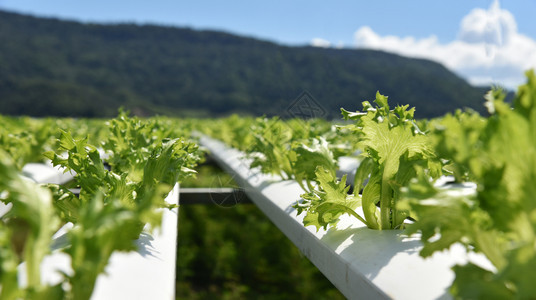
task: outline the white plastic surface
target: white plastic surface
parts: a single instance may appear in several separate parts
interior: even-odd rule
[[[102,274],[98,277],[95,290],[91,299],[164,299],[175,299],[175,280],[178,219],[178,207],[172,210],[164,209],[162,222],[162,226],[151,234],[144,232],[136,242],[139,251],[126,253],[118,252],[113,254],[105,271],[108,275]],[[177,184],[165,200],[171,204],[178,204],[179,194],[179,188]]]
[[[0,217],[4,216],[4,214],[5,214],[11,209],[12,205],[11,203],[7,204],[5,204],[2,202],[0,202]]]
[[[360,163],[360,162],[357,158],[353,157],[347,157],[343,156],[338,158],[338,165],[339,169],[337,171],[337,177],[341,178],[343,175],[347,175],[347,184],[349,185],[353,185],[355,177],[356,171]]]
[[[171,210],[164,208],[163,213],[162,226],[151,234],[145,229],[139,239],[133,242],[138,246],[138,251],[126,252],[113,252],[104,274],[99,275],[91,299],[95,300],[118,299],[175,299],[175,278],[178,216],[178,207]],[[43,282],[55,284],[61,280],[59,270],[71,275],[70,256],[58,251],[53,251],[53,253],[45,258],[41,265],[41,274]],[[66,224],[55,236],[53,246],[60,247],[66,243],[65,233],[73,224]],[[178,183],[166,198],[166,202],[172,204],[178,204],[179,188]],[[25,268],[24,263],[19,266],[19,282],[22,286],[26,285],[24,272]]]
[[[211,153],[212,157],[244,188],[249,197],[271,220],[319,269],[348,299],[451,299],[448,289],[455,276],[450,268],[456,264],[465,264],[469,259],[484,265],[488,262],[481,256],[466,253],[463,247],[455,245],[448,251],[437,253],[430,258],[424,259],[418,255],[422,245],[417,237],[405,237],[399,230],[380,231],[368,229],[357,220],[347,215],[342,216],[337,229],[323,230],[318,231],[312,226],[304,227],[302,222],[304,214],[298,216],[295,210],[292,206],[303,192],[295,181],[282,181],[278,178],[262,174],[257,170],[249,169],[249,163],[243,158],[244,154],[214,139],[203,137],[199,140]]]
[[[47,163],[29,163],[24,166],[22,170],[23,174],[24,175],[32,179],[38,183],[44,183],[63,184],[68,182],[73,179],[73,174],[69,173],[70,172],[64,173],[60,167],[55,167],[49,162]]]

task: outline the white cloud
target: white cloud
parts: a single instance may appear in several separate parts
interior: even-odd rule
[[[517,25],[514,16],[508,11],[500,9],[499,2],[495,0],[488,10],[486,10],[479,8],[474,9],[466,16],[462,19],[460,27],[459,39],[468,43],[485,43],[490,45],[501,46],[508,43],[512,37],[517,33]]]
[[[380,36],[369,27],[361,27],[354,34],[355,45],[360,48],[369,48],[392,52],[407,56],[431,59],[442,63],[450,69],[469,80],[473,84],[478,85],[491,84],[500,84],[510,88],[514,88],[525,81],[524,71],[531,68],[536,68],[536,41],[518,32],[514,16],[508,11],[500,8],[497,0],[486,10],[478,8],[473,10],[462,19],[457,39],[449,43],[443,44],[439,42],[436,36],[419,39],[412,37]]]
[[[311,46],[316,47],[328,48],[331,47],[331,42],[328,41],[324,39],[320,38],[313,38],[310,43]]]

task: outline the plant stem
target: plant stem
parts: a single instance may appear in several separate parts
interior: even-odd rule
[[[391,224],[390,215],[392,206],[391,203],[392,194],[392,190],[388,183],[388,178],[386,178],[385,174],[382,174],[381,190],[380,203],[380,230],[387,229],[391,229]]]
[[[35,251],[35,239],[32,235],[32,237],[28,238],[25,245],[25,255],[26,263],[27,281],[29,287],[37,287],[41,284],[40,279],[40,261],[38,257],[37,258],[39,251]]]

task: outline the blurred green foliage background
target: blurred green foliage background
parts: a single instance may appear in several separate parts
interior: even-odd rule
[[[254,204],[240,204],[229,208],[212,205],[182,205],[179,210],[177,269],[177,299],[283,299],[287,298],[300,299],[345,299],[342,295],[323,275]],[[214,187],[215,182],[233,182],[228,174],[209,163],[198,167],[198,178],[183,182],[181,187]]]

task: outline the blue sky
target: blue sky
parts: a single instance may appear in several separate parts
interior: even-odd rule
[[[327,47],[370,48],[393,52],[408,56],[429,58],[440,62],[475,84],[495,83],[513,87],[523,82],[523,70],[536,66],[536,0],[504,0],[500,3],[495,0],[470,0],[428,1],[422,0],[330,1],[306,0],[292,1],[222,1],[134,0],[128,1],[98,0],[88,1],[58,0],[0,0],[0,9],[89,22],[129,22],[187,26],[199,29],[216,29],[273,41],[289,45],[299,45],[310,44]]]

